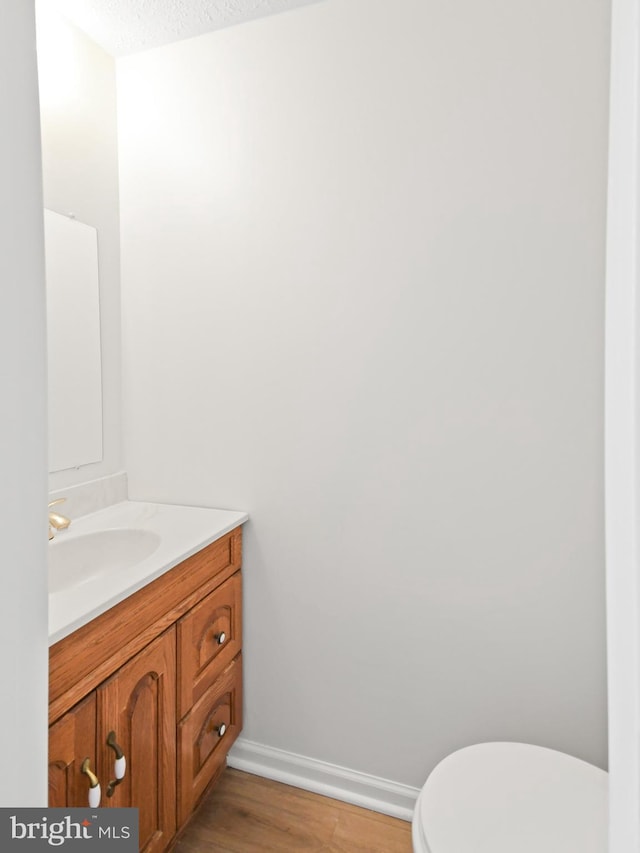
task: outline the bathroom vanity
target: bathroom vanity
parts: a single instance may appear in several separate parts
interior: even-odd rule
[[[138,807],[140,851],[163,851],[169,848],[204,793],[215,781],[225,765],[226,754],[242,728],[241,579],[242,532],[239,524],[167,569],[167,553],[146,558],[147,567],[126,570],[125,588],[113,593],[115,604],[104,594],[104,579],[84,581],[65,590],[64,595],[89,598],[82,617],[72,613],[52,596],[53,619],[60,619],[61,608],[66,610],[71,621],[56,632],[67,634],[50,645],[49,704],[49,805],[65,807],[94,805],[100,795],[100,806]],[[146,526],[166,524],[162,506]],[[103,602],[98,615],[92,616],[92,590]],[[154,565],[152,576],[141,577]],[[67,632],[77,622],[84,623]]]

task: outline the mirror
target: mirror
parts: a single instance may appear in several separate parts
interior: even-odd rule
[[[96,229],[67,216],[44,209],[47,304],[48,362],[49,471],[53,472],[101,461],[103,453],[102,410],[102,394],[98,254],[98,237]]]

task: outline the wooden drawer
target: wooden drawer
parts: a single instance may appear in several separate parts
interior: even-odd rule
[[[184,823],[209,784],[217,775],[224,765],[227,753],[242,728],[242,656],[238,655],[223,672],[220,677],[205,693],[178,726],[178,826]],[[221,736],[220,731],[223,725],[224,729]]]
[[[240,651],[242,633],[241,610],[241,576],[238,572],[206,597],[178,622],[178,719],[182,718],[214,682]]]

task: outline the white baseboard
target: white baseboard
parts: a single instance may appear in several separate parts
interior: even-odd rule
[[[228,766],[329,797],[408,821],[411,820],[419,789],[404,785],[328,763],[239,738],[228,755]]]

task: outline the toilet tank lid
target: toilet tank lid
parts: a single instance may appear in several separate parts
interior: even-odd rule
[[[527,744],[498,742],[473,745],[451,754],[436,766],[422,789],[416,808],[415,819],[430,853],[539,853],[605,853],[607,847],[608,773],[579,759],[554,750]]]

